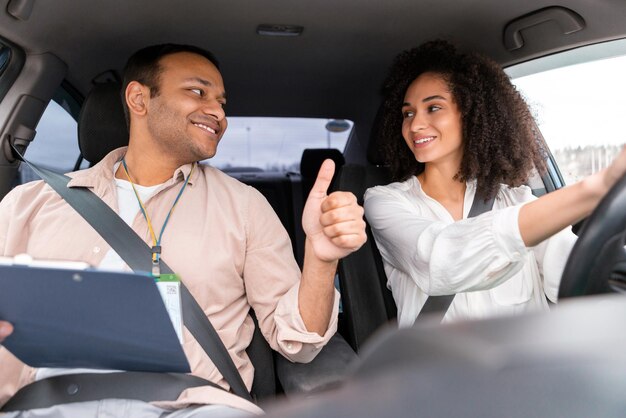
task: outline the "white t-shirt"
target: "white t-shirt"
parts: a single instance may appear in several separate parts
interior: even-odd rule
[[[468,182],[464,199],[463,220],[455,221],[447,210],[423,191],[417,177],[408,180],[366,190],[364,206],[366,215],[382,257],[389,287],[392,291],[398,310],[398,322],[400,326],[411,326],[430,295],[457,294],[442,322],[465,319],[517,314],[531,310],[548,310],[547,298],[556,303],[560,280],[567,258],[576,239],[569,227],[535,247],[526,248],[519,232],[518,217],[520,206],[535,198],[527,186],[512,188],[502,185],[491,211],[474,218],[467,218],[475,193],[475,182]]]
[[[128,225],[132,225],[133,221],[140,211],[140,207],[130,182],[116,178],[118,205],[119,210],[118,214]],[[119,271],[127,269],[127,265],[112,248],[107,253],[98,267],[102,269]],[[134,185],[144,205],[154,194],[161,185],[149,186]],[[155,231],[157,237],[161,229]]]
[[[132,225],[133,221],[140,211],[140,207],[130,182],[116,178],[118,206],[119,210],[118,214],[127,224]],[[71,374],[86,373],[107,373],[114,372],[114,370],[65,368],[39,368],[36,372],[36,380],[40,380],[48,377]],[[98,267],[99,269],[108,270],[119,271],[128,269],[126,264],[114,250],[110,249]],[[145,203],[156,191],[162,185],[148,186],[135,185],[142,202]],[[114,166],[114,173],[118,166],[119,163]]]

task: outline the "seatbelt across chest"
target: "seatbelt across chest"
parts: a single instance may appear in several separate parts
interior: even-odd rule
[[[455,296],[454,294],[450,295],[429,296],[416,319],[416,322],[425,317],[432,318],[438,316],[440,321],[444,318]],[[479,215],[490,211],[493,207],[495,196],[494,196],[487,200],[485,200],[475,195],[473,201],[472,205],[468,214],[468,218],[475,217]]]

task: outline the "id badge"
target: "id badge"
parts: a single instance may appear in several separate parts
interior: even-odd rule
[[[175,274],[161,274],[160,277],[155,279],[157,286],[173,325],[175,331],[181,344],[183,343],[183,326],[181,294],[181,287],[180,278]]]

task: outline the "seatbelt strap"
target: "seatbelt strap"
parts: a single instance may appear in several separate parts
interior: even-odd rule
[[[419,314],[416,321],[420,318],[431,318],[439,316],[439,321],[443,320],[455,296],[455,294],[451,295],[429,296],[426,301]],[[486,201],[475,194],[472,205],[468,214],[468,218],[475,217],[491,210],[495,200],[495,196]],[[430,314],[428,315],[421,315],[423,314]]]
[[[27,164],[93,227],[101,236],[134,271],[150,272],[152,268],[152,253],[150,248],[117,214],[96,195],[86,188],[70,188],[66,186],[70,179],[66,176],[28,162],[12,144],[13,149],[21,161]],[[252,402],[252,398],[244,383],[242,378],[222,341],[203,310],[181,281],[181,293],[183,320],[185,326],[204,350],[228,383],[235,394]],[[172,274],[172,269],[161,259],[161,273]]]
[[[116,372],[112,373],[86,373],[55,376],[34,382],[22,388],[8,400],[6,404],[0,408],[0,412],[8,412],[47,408],[62,404],[95,401],[105,399],[132,399],[146,402],[165,401],[176,401],[183,391],[192,387],[211,386],[223,389],[214,383],[196,376],[186,374],[137,372]]]

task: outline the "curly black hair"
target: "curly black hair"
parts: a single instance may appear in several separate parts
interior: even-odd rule
[[[435,40],[401,53],[396,58],[383,88],[385,98],[382,109],[380,131],[380,150],[394,181],[402,181],[424,171],[424,164],[417,161],[402,136],[402,106],[407,88],[420,75],[427,72],[437,73],[445,80],[461,113],[463,145],[463,154],[461,166],[454,179],[460,182],[477,179],[477,194],[487,200],[496,194],[501,183],[514,187],[526,183],[534,166],[541,173],[545,172],[545,162],[546,152],[540,140],[540,134],[527,104],[498,64],[485,56],[475,53],[460,53],[453,44],[443,40]]]

